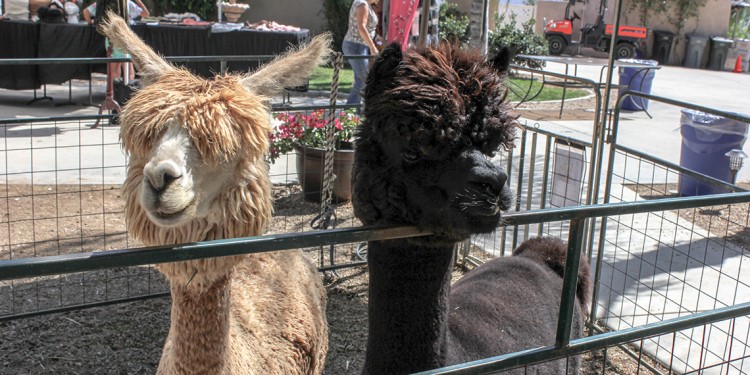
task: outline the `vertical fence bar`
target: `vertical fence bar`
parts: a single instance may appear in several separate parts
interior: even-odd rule
[[[621,99],[615,107],[615,111],[612,117],[613,122],[609,139],[610,146],[607,167],[605,171],[606,176],[605,181],[605,187],[603,201],[604,204],[609,203],[610,199],[613,175],[614,161],[617,149],[617,132],[619,124],[620,109],[620,105]],[[595,270],[595,276],[594,280],[600,280],[601,276],[601,271],[603,259],[604,246],[606,241],[606,229],[608,218],[607,216],[603,216],[600,221],[599,242],[597,248],[597,256]],[[598,310],[598,305],[597,301],[601,283],[595,282],[592,293],[592,302],[591,311],[589,319],[593,322],[596,318]],[[605,147],[602,143],[602,149]]]
[[[512,180],[512,170],[513,162],[512,164],[513,156],[513,148],[509,148],[507,152],[506,169],[508,177],[507,184],[510,188]],[[501,234],[501,244],[500,255],[505,256],[506,241],[507,233],[507,226],[503,226]]]
[[[555,345],[559,347],[567,346],[570,342],[570,338],[574,309],[576,303],[576,294],[581,248],[583,244],[583,233],[585,226],[585,219],[572,219],[570,223],[565,273],[558,320],[557,333]]]
[[[522,132],[519,156],[518,173],[518,179],[516,183],[516,204],[515,211],[520,211],[521,207],[521,202],[523,183],[524,169],[525,161],[526,141],[528,132],[525,128]],[[512,247],[511,250],[515,249],[517,245],[518,239],[518,232],[519,230],[518,225],[515,225],[513,229]]]
[[[601,116],[602,98],[599,86],[595,86],[593,91],[595,95],[595,114],[592,138],[591,153],[588,179],[587,200],[587,204],[595,204],[598,202],[599,188],[604,144],[604,125],[602,120],[603,116]],[[589,218],[589,228],[586,247],[589,263],[591,260],[593,252],[593,247],[597,218]]]
[[[542,183],[542,188],[540,198],[540,209],[546,208],[546,204],[548,184],[548,179],[550,164],[551,157],[550,156],[552,141],[552,137],[548,135],[546,137],[545,151],[544,153],[545,157],[543,170]],[[538,230],[538,234],[540,237],[543,233],[544,223],[540,223]]]
[[[533,131],[532,136],[532,140],[530,152],[530,163],[528,181],[527,186],[527,190],[526,211],[531,210],[532,205],[534,180],[535,174],[535,168],[536,152],[538,133]],[[526,224],[524,228],[524,236],[523,234],[524,241],[528,239],[530,226],[529,224]]]
[[[470,251],[471,245],[471,238],[467,238],[463,243],[463,250],[461,256],[461,265],[462,263],[465,267],[467,263],[466,260],[468,255]]]

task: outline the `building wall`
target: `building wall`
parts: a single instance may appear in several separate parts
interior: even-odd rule
[[[520,5],[509,5],[501,4],[497,11],[504,14],[508,15],[504,18],[503,23],[508,23],[510,20],[510,14],[515,14],[516,18],[516,26],[519,27],[524,23],[528,22],[530,19],[535,18],[534,12],[535,8],[534,6]]]
[[[554,20],[560,20],[564,18],[565,10],[567,2],[552,0],[540,0],[536,2],[535,13],[535,18],[537,21],[535,25],[535,31],[540,34],[543,34],[543,29],[547,22]]]
[[[323,0],[277,0],[275,1],[250,1],[250,8],[242,17],[243,21],[257,22],[261,20],[271,20],[284,24],[310,29],[313,35],[326,31],[326,21],[323,11]],[[707,36],[723,36],[727,34],[731,0],[708,0],[706,6],[702,9],[698,17],[689,21],[684,29],[684,33],[694,33]],[[567,1],[538,0],[533,14],[537,21],[536,26],[537,32],[542,33],[544,25],[550,20],[563,18]],[[574,39],[579,39],[581,25],[595,22],[600,2],[595,0],[585,3],[578,3],[571,9],[583,18],[576,21]],[[652,30],[663,30],[676,32],[667,20],[665,15],[651,17],[647,26]],[[637,12],[629,10],[629,0],[624,0],[622,16],[622,24],[638,25],[639,21]],[[684,55],[686,42],[682,38],[672,54],[673,63],[679,63]],[[457,4],[459,9],[466,14],[470,13],[472,0],[448,0],[449,2]],[[605,15],[606,22],[613,22],[614,0],[608,0],[608,5]],[[504,9],[505,1],[498,0],[499,9]],[[649,38],[649,49],[651,48],[652,38]],[[708,51],[703,55],[708,57]]]
[[[731,0],[708,0],[705,6],[699,12],[699,16],[688,21],[682,31],[672,52],[670,60],[671,64],[680,64],[684,58],[687,45],[684,35],[689,34],[696,34],[709,37],[716,36],[726,36],[728,31],[731,6]],[[651,30],[668,31],[676,33],[679,32],[674,26],[670,24],[666,15],[661,14],[649,18],[647,27]],[[636,25],[640,24],[640,20],[637,12],[633,12],[623,11],[622,16],[621,23]],[[613,21],[613,15],[614,7],[612,6],[608,10],[605,17],[610,17]],[[704,62],[708,60],[709,52],[708,47],[703,54]],[[653,36],[648,41],[649,51],[653,45]],[[626,4],[622,5],[626,10],[629,9],[629,1],[625,0]]]
[[[728,30],[731,0],[708,0],[706,4],[699,12],[698,17],[692,19],[687,22],[680,36],[671,56],[671,63],[680,63],[684,56],[686,44],[684,35],[692,33],[705,36],[725,36]],[[563,19],[567,1],[547,1],[537,1],[535,16],[538,21],[536,27],[537,32],[542,33],[545,20]],[[574,40],[580,39],[580,28],[587,23],[595,23],[599,10],[600,1],[590,1],[586,4],[578,3],[572,7],[570,12],[574,11],[583,19],[575,21]],[[650,30],[655,30],[677,32],[676,28],[670,24],[665,14],[651,16],[646,27]],[[638,11],[630,11],[630,0],[623,0],[623,10],[621,14],[621,24],[639,26],[640,22]],[[607,23],[614,23],[614,16],[615,0],[608,0],[604,18]],[[648,44],[649,52],[653,43],[653,37],[649,37]],[[708,58],[708,49],[704,54],[704,58]]]

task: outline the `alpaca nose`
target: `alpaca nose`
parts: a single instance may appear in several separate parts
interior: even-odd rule
[[[181,169],[173,161],[163,161],[156,163],[148,163],[144,168],[144,174],[145,180],[154,192],[160,192],[166,189],[175,181],[182,177]]]
[[[507,174],[499,167],[488,163],[489,165],[476,166],[472,168],[469,175],[468,182],[476,186],[481,190],[490,192],[495,195],[499,195],[504,187],[507,180]]]

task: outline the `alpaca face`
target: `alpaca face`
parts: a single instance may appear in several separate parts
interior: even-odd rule
[[[481,55],[445,46],[434,49],[401,52],[399,46],[391,46],[381,53],[369,74],[365,95],[365,118],[358,140],[353,180],[355,213],[366,224],[410,224],[435,233],[428,241],[456,242],[476,233],[490,232],[499,224],[502,212],[511,206],[512,194],[506,183],[508,175],[491,157],[502,147],[512,147],[515,134],[514,118],[509,115],[505,89],[502,84],[509,57],[506,53],[488,63]]]
[[[265,199],[260,188],[257,192],[249,187],[267,186],[266,167],[263,157],[268,148],[269,114],[260,97],[245,90],[237,76],[218,76],[211,80],[202,79],[182,70],[175,70],[162,75],[158,81],[139,90],[124,107],[121,117],[121,139],[130,159],[126,195],[135,198],[131,201],[139,204],[142,211],[154,225],[164,228],[183,227],[198,219],[208,224],[225,223],[228,217],[241,218],[235,213],[243,207],[253,207],[251,201],[231,198]]]
[[[200,217],[206,217],[213,209],[221,192],[233,177],[232,172],[236,166],[236,162],[228,161],[214,166],[203,161],[193,145],[186,129],[178,124],[172,124],[156,144],[148,161],[144,166],[140,202],[150,219],[159,226],[168,227],[178,226]]]
[[[305,83],[315,67],[324,63],[330,54],[331,35],[318,35],[304,48],[289,51],[251,74],[230,74],[204,79],[172,66],[135,35],[123,18],[108,13],[100,28],[116,48],[131,54],[144,87],[133,95],[121,113],[120,139],[129,158],[127,177],[122,187],[126,205],[128,232],[148,245],[191,242],[224,238],[259,235],[264,231],[272,215],[272,198],[267,166],[263,158],[268,150],[268,134],[271,129],[268,99],[280,93],[287,87],[295,87]],[[175,283],[193,278],[196,272],[211,269],[229,270],[232,263],[207,260],[165,265],[159,268]],[[192,284],[209,285],[214,278],[209,275],[195,277]]]

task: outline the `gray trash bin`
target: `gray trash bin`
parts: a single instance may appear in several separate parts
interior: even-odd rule
[[[687,42],[686,55],[683,64],[683,66],[691,68],[702,68],[703,54],[705,49],[708,43],[708,37],[703,36],[694,34],[687,34]]]
[[[731,48],[734,42],[730,39],[719,37],[711,37],[711,43],[708,67],[708,69],[715,70],[722,70],[724,66],[728,53],[729,48]]]
[[[654,30],[653,33],[654,37],[654,41],[652,53],[652,59],[656,60],[659,64],[663,65],[669,63],[670,56],[672,48],[672,45],[675,34],[671,32],[667,31]]]

